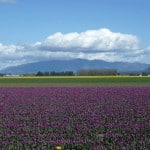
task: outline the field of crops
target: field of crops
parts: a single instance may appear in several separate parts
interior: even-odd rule
[[[76,88],[66,87],[52,87],[50,88],[0,88],[0,149],[3,150],[33,149],[40,150],[51,150],[58,146],[65,150],[70,150],[74,149],[83,150],[96,150],[113,149],[118,150],[126,149],[136,150],[134,149],[145,150],[149,150],[150,138],[150,87],[144,88],[137,87],[127,88],[112,87],[102,88],[86,88],[80,87]]]
[[[1,77],[0,80],[0,87],[150,87],[150,76],[140,77],[142,76],[56,76],[42,77],[29,76],[25,77]]]
[[[145,82],[149,82],[150,84],[150,76],[56,76],[42,77],[30,76],[28,77],[1,77],[0,79],[0,83],[97,83],[102,82],[107,83],[107,82],[111,83],[118,82],[136,82],[140,83]]]

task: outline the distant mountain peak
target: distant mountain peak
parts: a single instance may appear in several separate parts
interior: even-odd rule
[[[150,66],[149,64],[140,63],[136,62],[135,63],[121,62],[109,62],[101,60],[89,60],[77,58],[78,59],[64,60],[55,60],[43,61],[31,63],[29,63],[17,66],[11,67],[6,68],[0,71],[1,73],[12,74],[29,74],[36,73],[39,71],[43,71],[41,72],[48,71],[55,71],[59,72],[64,71],[72,71],[76,72],[77,70],[84,69],[116,69],[120,72],[131,71],[142,71],[146,69]]]

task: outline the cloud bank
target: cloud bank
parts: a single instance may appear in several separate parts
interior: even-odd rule
[[[112,62],[115,61],[133,62],[137,61],[139,62],[150,63],[150,47],[146,48],[140,48],[138,39],[135,35],[118,33],[110,31],[109,29],[103,28],[104,29],[92,30],[88,30],[84,32],[79,33],[75,32],[66,34],[59,32],[52,35],[48,36],[45,40],[28,45],[5,45],[0,42],[0,66],[2,66],[0,69],[10,66],[39,61],[57,59],[70,59],[79,58],[92,60],[96,59],[108,61]]]
[[[53,47],[62,48],[66,50],[70,49],[81,50],[87,50],[87,49],[99,51],[103,50],[108,51],[106,50],[122,49],[122,48],[127,50],[132,49],[137,49],[138,43],[138,38],[132,35],[118,33],[114,33],[107,29],[101,29],[99,30],[90,30],[80,33],[73,32],[75,33],[73,33],[63,34],[59,32],[55,34],[48,37],[42,44],[42,46],[50,47],[53,48]]]

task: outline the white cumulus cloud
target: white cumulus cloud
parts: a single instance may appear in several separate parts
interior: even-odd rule
[[[113,62],[113,61],[136,62],[150,63],[150,47],[146,48],[141,48],[139,45],[139,41],[137,36],[131,34],[127,34],[112,32],[111,30],[103,28],[104,29],[92,30],[88,30],[84,32],[79,33],[75,32],[65,34],[58,32],[52,35],[48,36],[45,40],[30,44],[24,45],[5,45],[0,42],[0,69],[11,66],[23,64],[32,62],[48,60],[57,59],[73,59],[78,58],[92,60],[96,59],[99,60],[103,60]]]
[[[112,50],[116,49],[117,50],[121,49],[128,50],[132,49],[133,50],[138,48],[138,39],[136,36],[127,34],[115,33],[109,30],[104,28],[105,29],[94,30],[90,30],[83,32],[79,33],[75,32],[66,34],[63,34],[60,32],[54,34],[49,36],[46,40],[41,43],[41,47],[44,48],[44,47],[48,49],[56,48],[66,50],[70,49],[74,50],[85,51],[83,50],[105,51]]]

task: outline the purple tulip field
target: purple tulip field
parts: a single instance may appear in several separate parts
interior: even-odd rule
[[[64,150],[112,150],[110,149],[119,150],[150,150],[150,88],[148,87],[143,88],[135,87],[130,88],[126,87],[118,88],[120,87],[99,87],[85,88],[77,87],[79,88],[71,87],[49,87],[45,88],[0,88],[0,150],[53,150],[56,146],[60,146]]]

